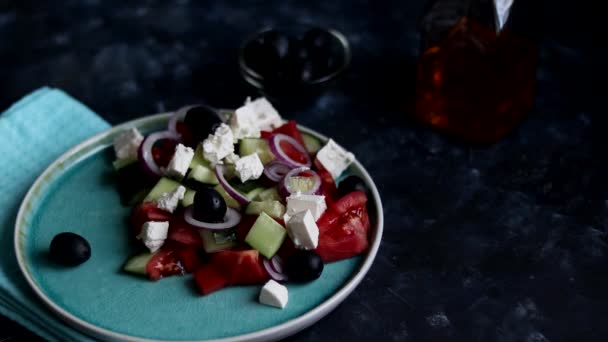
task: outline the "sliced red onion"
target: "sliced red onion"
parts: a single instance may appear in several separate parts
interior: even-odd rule
[[[270,138],[269,145],[271,152],[280,160],[286,163],[291,166],[296,167],[306,166],[311,167],[311,159],[309,154],[305,147],[301,145],[298,141],[291,137],[287,135],[279,133],[274,135]],[[304,155],[306,156],[307,161],[303,163],[298,162],[290,158],[283,150],[280,143],[284,141],[287,142]]]
[[[284,268],[284,262],[282,258],[278,255],[275,255],[270,259],[271,265],[276,272],[284,274],[285,273]]]
[[[186,113],[191,108],[195,106],[193,105],[189,105],[180,108],[174,112],[173,113],[170,118],[168,124],[168,130],[177,134],[180,134],[177,130],[177,123],[181,121],[184,121]]]
[[[180,136],[176,133],[169,131],[162,131],[158,132],[152,133],[145,138],[139,148],[138,153],[138,159],[142,162],[145,169],[146,170],[155,175],[162,175],[162,172],[153,157],[152,149],[157,141],[165,139],[169,139],[179,141]]]
[[[274,182],[280,182],[284,177],[293,167],[281,161],[275,160],[272,161],[264,167],[264,175],[270,180]]]
[[[300,167],[292,170],[287,173],[280,184],[279,189],[279,194],[283,197],[287,197],[291,194],[298,192],[298,190],[291,188],[289,182],[289,178],[296,176],[302,172],[306,172],[310,175],[306,177],[310,177],[314,179],[313,187],[310,190],[300,193],[305,194],[319,194],[321,185],[321,180],[319,175],[315,171],[310,169],[307,167]]]
[[[188,206],[184,211],[183,215],[186,222],[191,225],[197,228],[213,230],[223,230],[235,227],[241,220],[241,214],[236,210],[232,208],[228,207],[226,214],[224,218],[224,222],[218,223],[212,223],[200,221],[194,218],[192,214],[193,210],[192,206]]]
[[[272,265],[272,262],[265,258],[263,258],[263,263],[264,267],[272,279],[276,281],[281,282],[285,281],[288,279],[287,275],[274,269]]]
[[[225,178],[224,174],[225,170],[223,165],[218,164],[215,168],[215,173],[217,177],[219,182],[227,193],[238,202],[242,205],[247,205],[250,201],[246,197],[231,186]]]

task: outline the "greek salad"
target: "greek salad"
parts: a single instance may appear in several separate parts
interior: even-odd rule
[[[206,106],[187,106],[173,113],[166,130],[144,136],[135,128],[125,129],[114,141],[115,160],[113,164],[119,193],[124,205],[132,206],[128,231],[139,251],[128,257],[123,271],[156,280],[170,276],[192,273],[200,294],[207,295],[228,286],[261,285],[260,303],[282,308],[288,303],[288,283],[313,281],[322,275],[324,264],[356,256],[368,249],[370,224],[366,205],[367,191],[365,183],[357,176],[344,174],[355,157],[332,140],[324,143],[315,137],[300,131],[294,121],[284,121],[268,100],[261,98],[254,100],[247,99],[244,105],[233,111],[219,111]]]

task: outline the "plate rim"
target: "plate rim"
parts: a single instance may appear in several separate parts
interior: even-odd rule
[[[135,126],[139,127],[145,123],[168,118],[171,113],[161,113],[140,117],[109,128],[77,144],[66,151],[46,168],[30,187],[20,205],[14,227],[14,249],[20,271],[35,294],[56,316],[74,328],[87,335],[104,340],[134,342],[154,341],[158,340],[128,335],[97,326],[82,319],[64,309],[58,305],[44,293],[28,270],[20,241],[20,229],[24,226],[29,204],[36,195],[36,190],[42,186],[48,176],[52,173],[71,156],[86,146],[114,132]],[[374,261],[382,239],[384,224],[383,208],[378,190],[372,178],[360,162],[355,158],[354,163],[359,170],[368,186],[374,200],[375,208],[378,214],[373,240],[366,256],[355,275],[350,278],[347,283],[320,304],[301,315],[283,323],[249,333],[216,339],[198,340],[192,342],[251,342],[274,341],[294,334],[314,324],[332,311],[349,296],[365,277]],[[299,130],[326,141],[328,137],[316,131],[304,126],[298,125]]]

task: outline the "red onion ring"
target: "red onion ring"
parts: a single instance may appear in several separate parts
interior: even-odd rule
[[[156,163],[153,157],[152,149],[157,141],[165,139],[170,139],[174,140],[179,141],[180,136],[176,133],[168,131],[163,131],[159,132],[152,133],[146,136],[139,148],[138,153],[138,160],[143,163],[144,169],[155,175],[162,175],[160,168]]]
[[[195,107],[195,105],[188,105],[180,108],[174,112],[173,113],[170,118],[168,124],[168,130],[177,134],[180,134],[177,130],[177,124],[179,121],[183,121],[187,112],[190,108]]]
[[[186,222],[192,226],[202,229],[215,230],[223,230],[235,227],[241,220],[241,214],[236,210],[232,208],[228,207],[226,214],[224,218],[224,222],[220,223],[212,223],[200,221],[194,218],[192,214],[193,210],[192,206],[188,206],[184,211],[183,216]]]
[[[279,194],[283,197],[288,197],[289,195],[297,192],[297,190],[290,188],[289,181],[290,178],[295,176],[302,172],[306,172],[310,174],[309,178],[310,177],[314,179],[313,187],[308,191],[302,192],[300,193],[305,194],[314,195],[319,194],[321,185],[321,179],[317,172],[306,167],[301,167],[290,170],[285,176],[280,184],[279,189]]]
[[[285,273],[284,268],[284,262],[282,258],[278,255],[275,255],[270,259],[271,265],[276,272],[284,274]]]
[[[263,173],[268,179],[274,182],[280,182],[284,177],[292,168],[292,167],[282,161],[274,160],[265,166]]]
[[[280,272],[273,268],[272,262],[265,258],[263,258],[263,265],[267,272],[273,280],[280,282],[284,282],[288,279],[287,275],[281,272]],[[271,260],[275,258],[276,256],[271,259]]]
[[[311,167],[311,159],[309,154],[305,147],[301,145],[298,141],[288,135],[279,133],[272,136],[269,141],[269,146],[272,153],[280,160],[286,163],[291,166],[296,167],[306,166]],[[294,160],[289,157],[283,150],[280,143],[284,141],[287,142],[304,155],[306,156],[307,160],[305,163],[301,163]]]
[[[225,178],[224,173],[224,166],[218,164],[215,168],[215,173],[217,178],[219,182],[227,193],[238,202],[242,205],[247,205],[250,201],[243,195],[231,186]]]

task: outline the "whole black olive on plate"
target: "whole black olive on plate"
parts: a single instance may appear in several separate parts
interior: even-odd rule
[[[352,175],[343,179],[338,185],[338,192],[340,196],[344,196],[351,192],[356,191],[362,191],[367,192],[367,187],[365,183],[361,178],[357,176]]]
[[[52,239],[49,250],[51,258],[58,263],[67,266],[75,266],[83,263],[89,259],[91,255],[91,249],[90,245],[86,239],[79,235],[71,232],[64,232],[57,235]]]
[[[205,139],[214,132],[214,128],[223,122],[214,110],[206,106],[196,106],[189,109],[185,114],[184,123],[190,131],[195,142],[199,142]]]
[[[195,219],[203,222],[214,223],[218,223],[223,222],[227,211],[227,206],[225,200],[217,191],[211,188],[202,188],[195,193],[193,205],[193,212],[192,214]]]
[[[286,268],[286,272],[290,280],[296,282],[308,282],[319,278],[324,268],[324,264],[320,256],[312,250],[299,250],[287,260]]]

